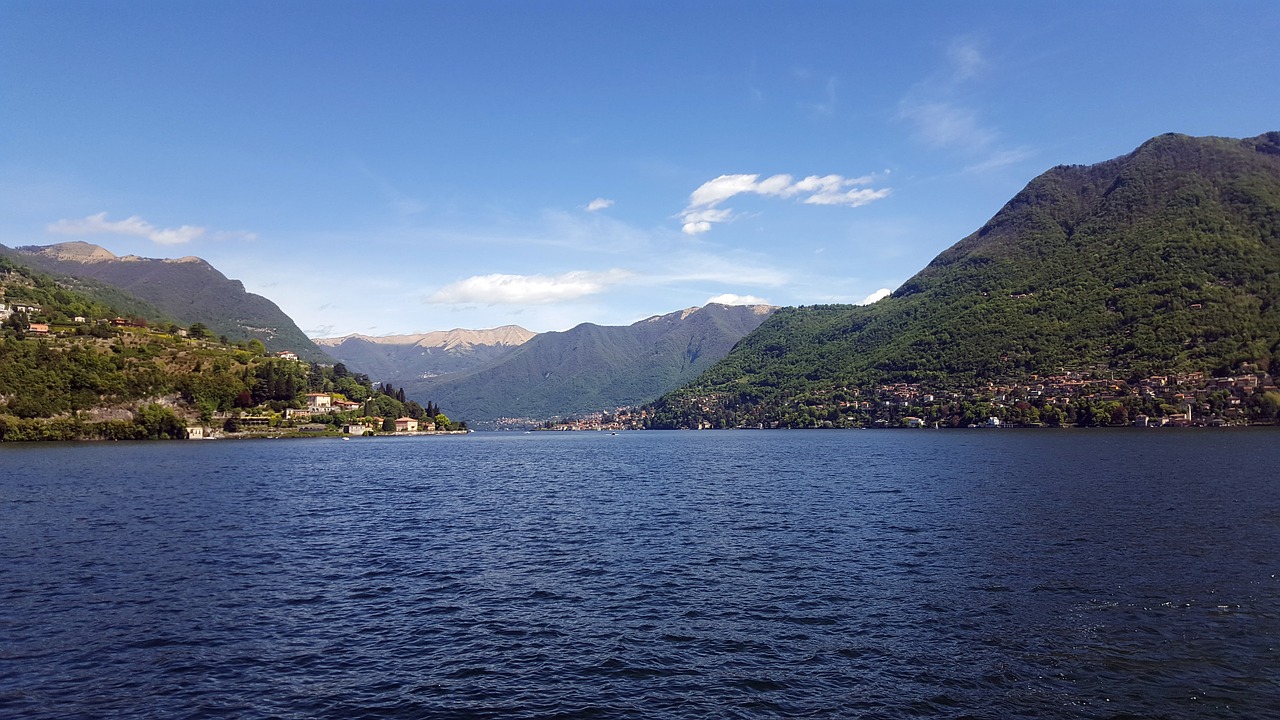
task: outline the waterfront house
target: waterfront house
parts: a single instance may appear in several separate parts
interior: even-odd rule
[[[307,393],[307,409],[312,412],[328,410],[332,407],[332,396],[326,393]]]
[[[403,417],[395,420],[395,427],[397,432],[416,432],[418,429],[418,420],[408,417]]]

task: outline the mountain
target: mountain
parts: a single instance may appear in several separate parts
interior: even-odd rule
[[[1114,377],[1133,385],[1153,375],[1182,372],[1227,375],[1245,366],[1280,373],[1280,132],[1244,139],[1161,135],[1119,158],[1089,166],[1057,166],[1034,179],[979,230],[946,250],[886,299],[869,306],[824,306],[781,309],[696,382],[662,399],[654,408],[670,425],[741,423],[805,424],[818,408],[840,421],[839,409],[896,382],[972,395],[982,388],[1071,372]],[[695,407],[717,406],[716,419],[696,419]]]
[[[399,386],[422,379],[469,370],[492,361],[534,337],[535,333],[514,325],[509,325],[487,330],[472,330],[458,329],[416,334],[374,337],[356,334],[335,338],[321,338],[313,341],[330,355],[352,368],[369,376]]]
[[[737,341],[759,325],[775,309],[768,306],[732,306],[711,304],[646,319],[627,326],[579,325],[567,331],[540,334],[483,366],[459,374],[403,381],[406,394],[422,401],[431,400],[467,422],[491,421],[501,417],[550,418],[645,403],[690,380],[724,356]]]
[[[88,243],[76,241],[46,246],[26,246],[13,249],[0,245],[0,252],[23,264],[54,275],[88,279],[104,283],[150,304],[183,326],[201,322],[216,335],[224,335],[233,341],[257,338],[270,350],[292,350],[305,360],[327,362],[333,361],[308,338],[280,308],[267,298],[246,292],[241,281],[229,279],[201,258],[153,259],[130,255],[118,257],[104,248]],[[92,287],[81,287],[82,291],[94,294]]]
[[[344,434],[399,431],[400,423],[392,419],[390,428],[383,418],[411,418],[436,431],[466,431],[465,425],[441,424],[438,411],[394,397],[388,387],[376,392],[369,381],[338,366],[317,366],[271,355],[258,343],[225,344],[147,316],[145,323],[112,323],[121,310],[68,285],[65,280],[0,256],[0,442],[39,440],[138,440],[188,437],[188,428],[198,428],[197,435],[232,433],[237,435],[336,434],[345,425]]]

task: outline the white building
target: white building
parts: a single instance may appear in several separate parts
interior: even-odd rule
[[[307,393],[307,409],[313,412],[320,411],[326,411],[332,407],[332,396],[326,393]]]

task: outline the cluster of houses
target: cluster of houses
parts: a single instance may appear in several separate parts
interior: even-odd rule
[[[541,421],[529,418],[509,417],[499,418],[492,423],[495,430],[522,430],[536,428],[558,431],[617,431],[642,428],[644,418],[648,417],[648,412],[642,409],[623,407],[610,411],[599,411],[580,415],[572,418]]]
[[[353,413],[361,408],[363,404],[335,398],[332,394],[315,392],[306,394],[306,408],[288,408],[284,410],[283,419],[297,423],[296,430],[303,432],[323,432],[332,428],[330,424],[308,422],[316,415],[327,415],[331,413]],[[385,433],[385,418],[377,416],[360,416],[351,418],[340,427],[343,435],[363,436],[368,433]],[[431,420],[420,420],[410,417],[403,417],[393,420],[394,432],[403,434],[434,433],[437,425]],[[253,433],[253,428],[268,429],[272,423],[272,417],[263,415],[235,416],[235,420],[242,429]],[[214,435],[201,427],[187,427],[188,439],[206,439]],[[214,417],[218,419],[231,419],[232,415],[218,412]]]
[[[969,423],[968,427],[1000,427],[1004,425],[1131,425],[1139,427],[1188,426],[1231,426],[1280,423],[1280,375],[1273,375],[1250,363],[1239,363],[1230,376],[1212,376],[1203,372],[1186,372],[1120,380],[1108,369],[1102,366],[1079,370],[1063,370],[1048,376],[1029,375],[1022,383],[946,389],[915,383],[888,383],[869,388],[837,387],[805,396],[802,409],[809,419],[826,417],[824,427],[840,427],[840,422],[869,423],[876,427],[931,427],[955,424],[957,420]],[[714,393],[693,399],[693,409],[714,416],[723,399]],[[780,420],[739,427],[782,427]],[[700,420],[697,429],[715,427],[710,421]]]
[[[841,401],[835,405],[868,410],[876,406],[925,407],[939,403],[963,401],[988,403],[993,409],[1009,408],[1021,403],[1031,402],[1039,406],[1063,406],[1082,401],[1122,400],[1137,397],[1177,411],[1152,416],[1141,414],[1132,417],[1132,424],[1139,427],[1166,426],[1241,424],[1245,419],[1245,405],[1254,393],[1276,392],[1278,378],[1260,370],[1249,363],[1241,363],[1233,376],[1211,377],[1202,372],[1188,372],[1142,378],[1133,384],[1107,376],[1106,370],[1082,371],[1063,371],[1049,377],[1030,376],[1026,383],[1005,385],[990,384],[976,391],[943,393],[914,383],[885,384],[874,389],[867,398],[858,398],[858,389],[841,389],[856,399]],[[907,426],[918,426],[923,420],[909,416],[902,419]],[[992,416],[986,421],[989,426],[999,426],[1002,421]]]
[[[6,319],[15,313],[34,314],[40,312],[41,308],[38,306],[20,302],[16,303],[8,303],[0,302],[0,320]]]
[[[37,313],[42,309],[38,306],[24,303],[0,303],[0,322],[6,320],[14,314],[19,313],[30,315]],[[27,329],[29,334],[37,336],[46,336],[50,334],[50,329],[48,323],[30,323]],[[85,319],[77,317],[76,322],[85,322]]]
[[[23,314],[29,316],[40,315],[44,310],[41,306],[24,302],[16,302],[10,303],[0,302],[0,323],[15,314]],[[147,323],[143,320],[118,317],[109,319],[99,319],[92,321],[97,324],[118,327],[147,328]],[[50,324],[42,322],[30,322],[27,328],[28,334],[35,336],[48,336],[52,334]],[[81,316],[74,316],[71,321],[76,324],[85,324],[91,322],[87,317]],[[175,333],[181,337],[187,337],[189,333],[186,329],[178,329]]]
[[[307,393],[307,405],[305,409],[297,410],[286,409],[286,417],[301,417],[308,418],[315,414],[324,414],[332,412],[343,413],[356,412],[362,407],[361,403],[336,399],[329,393]],[[367,430],[381,431],[386,419],[376,416],[356,417],[344,426],[343,433],[361,435]],[[432,432],[436,429],[434,421],[425,420],[421,421],[410,417],[402,417],[394,420],[395,432]]]

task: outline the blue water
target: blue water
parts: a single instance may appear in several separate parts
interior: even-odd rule
[[[0,717],[260,718],[963,718],[1280,717],[1280,431],[920,431],[490,434],[437,438],[0,446]]]

